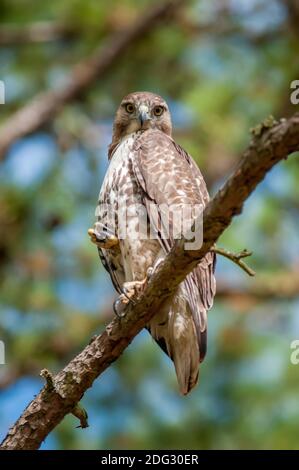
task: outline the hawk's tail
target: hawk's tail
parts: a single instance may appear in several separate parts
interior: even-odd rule
[[[200,302],[196,302],[192,295],[198,293],[198,289],[191,273],[181,285],[180,285],[176,294],[151,321],[148,328],[153,337],[159,345],[169,356],[173,360],[180,390],[183,395],[189,393],[196,384],[198,380],[199,370],[199,366],[205,355],[206,349],[207,331],[206,310]]]

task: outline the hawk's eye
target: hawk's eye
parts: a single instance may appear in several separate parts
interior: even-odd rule
[[[129,104],[126,104],[125,108],[128,113],[131,114],[134,112],[134,105],[131,103],[127,103]]]
[[[157,116],[161,116],[164,110],[162,106],[155,106],[154,109],[154,114]]]

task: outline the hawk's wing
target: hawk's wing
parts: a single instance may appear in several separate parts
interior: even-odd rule
[[[152,203],[160,206],[164,204],[168,206],[175,205],[189,205],[193,206],[199,204],[206,206],[209,200],[208,192],[202,174],[190,155],[165,134],[157,130],[149,130],[142,134],[135,142],[132,154],[133,166],[136,178],[144,192],[144,201],[147,207]],[[214,277],[215,257],[211,252],[205,256],[194,270],[189,274],[184,282],[184,288],[187,293],[194,322],[196,326],[201,353],[201,361],[206,353],[205,336],[207,324],[206,319],[206,312],[212,305],[215,292],[215,281]],[[167,253],[170,249],[173,241],[171,230],[168,239],[163,238],[159,241]],[[164,231],[160,220],[155,228],[159,235]]]
[[[99,257],[100,257],[103,266],[110,275],[113,285],[116,291],[120,294],[122,293],[122,283],[125,281],[119,279],[119,276],[118,271],[115,266],[114,267],[113,261],[109,255],[105,249],[98,248]]]

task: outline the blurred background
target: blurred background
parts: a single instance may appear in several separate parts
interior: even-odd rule
[[[173,117],[176,140],[191,153],[198,163],[213,195],[231,172],[250,140],[249,129],[271,114],[277,118],[291,116],[299,108],[290,103],[290,82],[299,78],[299,5],[297,0],[197,0],[185,2],[136,41],[95,80],[91,80],[76,99],[70,100],[40,129],[13,142],[4,152],[0,164],[0,338],[6,345],[6,365],[0,365],[0,440],[43,384],[38,372],[45,367],[56,373],[111,319],[114,293],[109,277],[101,265],[95,248],[89,241],[86,230],[93,225],[97,197],[107,166],[107,147],[110,142],[114,113],[122,97],[131,91],[146,90],[159,93],[168,101]],[[200,385],[187,398],[179,395],[173,366],[145,332],[141,333],[118,361],[105,372],[85,395],[83,403],[89,414],[89,428],[81,431],[74,416],[67,416],[44,442],[42,449],[202,449],[299,448],[299,367],[290,363],[290,342],[299,338],[299,162],[295,157],[277,165],[248,200],[242,213],[220,239],[219,245],[234,251],[246,248],[255,252],[248,262],[257,273],[253,279],[228,260],[219,258],[217,268],[218,294],[209,316],[209,344],[207,357],[201,368]],[[153,1],[45,0],[0,0],[0,78],[6,86],[6,104],[0,106],[1,124],[41,92],[66,88],[74,67],[101,49],[99,55],[107,53],[123,30],[139,22],[145,11],[162,3]]]

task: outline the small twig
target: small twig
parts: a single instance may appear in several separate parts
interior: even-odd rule
[[[77,403],[70,413],[80,420],[80,425],[76,427],[78,428],[85,428],[89,427],[88,420],[88,415],[85,409],[78,403]],[[47,369],[42,369],[40,373],[40,376],[44,378],[46,382],[45,388],[47,392],[51,392],[56,391],[59,395],[59,391],[56,389],[53,376],[49,370]]]
[[[211,248],[213,252],[223,256],[229,259],[239,266],[242,269],[250,276],[255,276],[255,271],[250,268],[242,259],[248,257],[252,255],[252,252],[250,252],[246,249],[245,249],[238,253],[233,253],[222,248],[220,248],[215,246]]]
[[[79,419],[80,423],[80,425],[76,427],[78,428],[82,428],[83,429],[89,427],[88,420],[88,415],[85,409],[79,404],[77,404],[72,411],[72,414]]]
[[[40,373],[40,376],[44,378],[46,382],[46,386],[45,384],[46,389],[48,392],[52,392],[55,388],[54,381],[53,377],[50,371],[46,369],[42,369]]]

